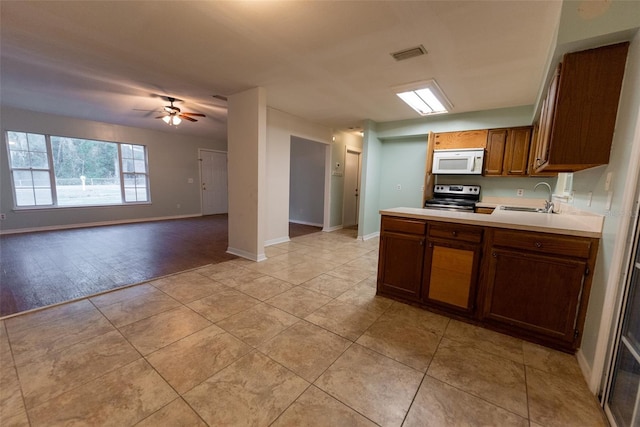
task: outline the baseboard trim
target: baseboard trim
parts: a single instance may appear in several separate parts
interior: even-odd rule
[[[134,219],[95,222],[64,225],[36,227],[16,229],[6,230],[0,230],[0,235],[18,234],[42,231],[53,231],[71,229],[94,227],[103,226],[116,225],[145,222],[150,222],[168,220],[201,217],[201,214],[191,214],[187,215],[183,215],[162,217],[157,217]]]
[[[289,236],[285,236],[283,237],[272,239],[268,239],[270,240],[265,241],[264,245],[265,247],[274,245],[282,243],[290,242],[290,240]]]
[[[338,226],[327,227],[323,228],[322,232],[331,232],[336,231],[342,229],[343,229],[343,227],[342,225],[338,225]]]
[[[264,253],[258,254],[251,253],[237,248],[228,247],[226,252],[230,254],[238,256],[252,261],[259,262],[266,260],[267,258]]]
[[[313,226],[318,227],[323,227],[323,224],[304,221],[295,220],[289,219],[290,224],[291,223],[305,225]]]
[[[592,372],[591,367],[588,363],[580,347],[575,354],[576,359],[584,377],[586,382],[589,386],[590,390],[596,397],[599,390],[594,390],[592,385],[590,383],[591,376]],[[598,386],[595,387],[598,388]]]
[[[359,236],[359,239],[363,240],[361,241],[366,241],[380,236],[380,232],[378,231],[367,235],[361,236]]]

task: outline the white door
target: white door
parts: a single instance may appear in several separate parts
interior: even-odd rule
[[[202,215],[208,215],[226,213],[228,212],[227,166],[227,153],[207,150],[199,150],[201,175],[202,207]]]
[[[343,227],[353,226],[358,224],[358,216],[360,173],[360,152],[353,149],[347,148],[345,159],[344,193],[343,208]]]

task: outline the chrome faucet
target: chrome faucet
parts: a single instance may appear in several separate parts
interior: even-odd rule
[[[548,198],[545,202],[545,206],[544,208],[547,213],[552,213],[554,208],[554,204],[552,200],[552,190],[550,185],[546,182],[538,182],[534,187],[534,193],[540,185],[546,186],[548,190],[549,194]]]

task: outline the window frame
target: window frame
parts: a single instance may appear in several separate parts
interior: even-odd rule
[[[6,129],[4,134],[7,156],[7,160],[11,183],[13,199],[13,211],[64,209],[93,208],[98,207],[120,207],[152,204],[151,197],[151,191],[149,163],[149,151],[147,145],[134,143],[103,140],[70,136],[54,135],[46,133]],[[58,205],[57,183],[55,172],[51,137],[78,139],[113,144],[117,146],[118,173],[120,181],[120,203],[101,204],[63,205]],[[44,136],[45,140],[48,169],[17,167],[13,166],[11,154],[12,151],[9,142],[9,132],[20,133],[27,135],[31,134]],[[51,197],[51,204],[33,205],[29,205],[19,206],[17,202],[16,186],[14,176],[14,171],[32,171],[47,172],[49,174]],[[143,148],[144,158],[145,172],[123,172],[122,145],[138,146]],[[146,200],[142,201],[127,201],[125,184],[124,179],[125,175],[144,176],[146,183]],[[137,185],[136,188],[135,186],[137,200]]]

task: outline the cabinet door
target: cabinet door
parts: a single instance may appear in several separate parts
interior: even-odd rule
[[[429,241],[425,253],[425,264],[423,284],[423,301],[428,304],[430,303],[466,313],[474,313],[476,288],[480,255],[480,245],[468,244],[456,242]]]
[[[480,129],[482,130],[461,131],[438,133],[434,133],[434,149],[455,149],[478,148],[485,148],[487,141],[487,129]]]
[[[548,160],[549,154],[549,147],[555,109],[559,79],[560,75],[561,65],[558,65],[556,72],[551,83],[542,107],[540,119],[540,126],[536,143],[536,148],[534,164],[535,168],[537,169],[544,165]]]
[[[587,263],[583,260],[549,256],[511,250],[492,248],[490,258],[482,315],[483,319],[507,325],[572,345],[576,340],[577,309],[579,305]]]
[[[513,176],[527,176],[527,166],[531,137],[532,128],[530,127],[508,129],[507,138],[504,160],[503,174]]]
[[[537,151],[537,144],[539,143],[540,127],[539,123],[534,124],[531,139],[529,155],[528,164],[528,169],[527,176],[557,176],[557,172],[542,171],[538,172],[536,171],[537,165],[536,161]],[[544,112],[544,105],[543,110]]]
[[[608,163],[610,154],[626,60],[629,44],[627,42],[566,54],[563,58],[562,68],[557,93],[549,143],[548,166],[549,170],[568,171],[579,170]]]
[[[489,131],[487,142],[487,149],[484,161],[484,175],[489,176],[502,175],[503,171],[504,156],[507,138],[507,129],[493,129]]]
[[[417,301],[420,297],[425,240],[423,235],[408,234],[391,232],[386,232],[381,237],[378,273],[378,290],[382,293],[391,294],[403,298]]]

